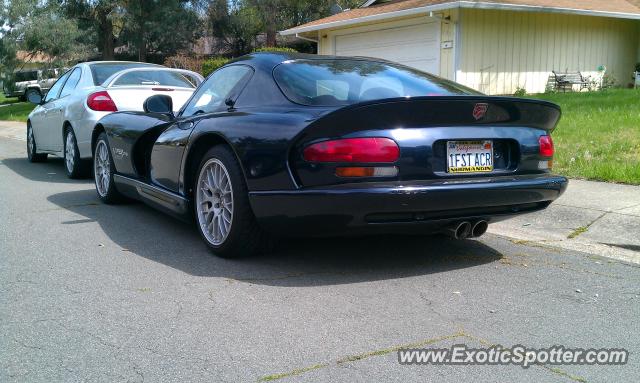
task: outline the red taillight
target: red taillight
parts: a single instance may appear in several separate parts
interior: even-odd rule
[[[93,110],[98,111],[111,112],[115,112],[118,110],[115,104],[111,98],[107,91],[99,91],[88,96],[87,103],[88,107]]]
[[[350,138],[320,142],[309,146],[304,151],[303,156],[306,161],[314,162],[363,163],[389,163],[397,161],[400,153],[399,148],[395,141],[387,138]]]
[[[554,145],[551,136],[545,135],[547,136],[540,136],[539,139],[539,152],[540,156],[544,157],[549,158],[553,157],[554,153]]]

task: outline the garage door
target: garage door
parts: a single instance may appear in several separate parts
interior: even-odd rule
[[[436,75],[440,73],[439,66],[440,44],[439,38],[440,22],[434,21],[407,26],[377,29],[372,31],[341,35],[336,36],[335,45],[335,54],[341,56],[364,56],[380,58],[401,63]]]

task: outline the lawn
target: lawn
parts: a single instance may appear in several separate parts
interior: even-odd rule
[[[21,121],[26,122],[27,117],[29,113],[33,110],[34,106],[33,104],[26,102],[21,102],[16,98],[6,98],[4,94],[0,92],[0,120]]]
[[[616,89],[602,92],[563,93],[534,95],[530,97],[542,99],[557,103],[562,108],[563,116],[553,136],[556,148],[554,171],[568,177],[633,184],[640,184],[640,90]]]

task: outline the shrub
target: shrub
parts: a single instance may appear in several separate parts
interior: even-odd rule
[[[262,47],[264,48],[259,48],[254,50],[253,53],[264,52],[279,52],[294,53],[298,53],[298,51],[292,48],[286,47]]]
[[[173,56],[167,57],[164,62],[164,65],[171,68],[183,69],[198,72],[202,71],[203,59],[199,57],[188,56],[183,54],[178,54]]]
[[[525,97],[527,94],[526,89],[521,87],[518,87],[514,93],[514,96],[517,97]]]
[[[224,57],[219,56],[206,60],[202,63],[201,72],[204,77],[206,77],[210,74],[226,64],[231,60]]]
[[[600,89],[604,91],[609,89],[614,88],[617,86],[617,82],[616,77],[609,73],[605,73],[602,78],[601,86]]]

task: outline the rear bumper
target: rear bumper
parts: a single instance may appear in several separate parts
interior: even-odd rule
[[[333,235],[389,233],[425,233],[434,232],[457,221],[483,219],[494,222],[516,215],[544,209],[565,191],[568,184],[566,177],[547,175],[499,177],[475,179],[403,183],[382,183],[348,184],[324,188],[314,188],[286,191],[270,191],[250,192],[250,200],[254,213],[263,228],[278,235]]]

